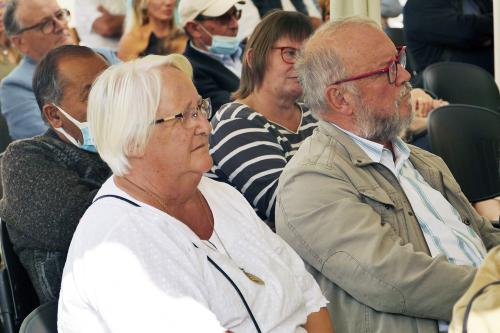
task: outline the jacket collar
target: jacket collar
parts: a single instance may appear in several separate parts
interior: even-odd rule
[[[318,127],[319,132],[328,136],[331,137],[332,141],[341,145],[345,150],[353,165],[359,167],[363,167],[368,165],[379,164],[371,159],[353,140],[349,135],[330,123],[323,120],[319,120]],[[441,184],[441,172],[437,169],[429,167],[425,160],[427,159],[425,155],[430,154],[410,145],[408,145],[411,151],[409,159],[415,168],[429,184]]]
[[[363,166],[374,164],[376,163],[357,145],[349,135],[330,123],[323,120],[319,120],[318,126],[319,132],[331,137],[333,141],[339,144],[344,147],[353,165],[362,167]]]

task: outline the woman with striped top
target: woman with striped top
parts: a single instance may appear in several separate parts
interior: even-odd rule
[[[243,60],[242,75],[239,88],[234,96],[237,100],[222,106],[212,119],[212,134],[210,140],[210,152],[214,161],[212,172],[216,177],[236,187],[254,207],[261,218],[267,221],[268,225],[274,229],[274,210],[278,180],[283,168],[295,153],[305,138],[311,135],[316,125],[316,120],[304,105],[296,101],[302,96],[302,89],[294,69],[295,57],[302,44],[313,31],[309,18],[299,12],[275,11],[265,17],[259,24],[249,39]]]

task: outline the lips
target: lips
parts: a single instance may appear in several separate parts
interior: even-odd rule
[[[208,143],[203,143],[195,147],[192,151],[195,151],[203,148],[207,148],[208,150]]]

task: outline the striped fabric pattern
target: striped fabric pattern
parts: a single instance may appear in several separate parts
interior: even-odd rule
[[[212,119],[211,123],[213,128],[210,140],[210,152],[214,161],[214,166],[208,176],[228,183],[238,189],[253,206],[261,218],[267,221],[270,226],[274,229],[274,211],[278,179],[284,167],[298,149],[305,138],[311,135],[317,124],[316,120],[303,104],[298,104],[302,112],[302,120],[297,132],[293,132],[267,120],[263,115],[241,103],[232,102],[222,106]]]
[[[348,134],[365,153],[375,162],[383,164],[395,175],[409,200],[424,235],[432,256],[444,255],[450,263],[478,267],[486,255],[486,249],[479,235],[470,227],[465,224],[453,206],[445,199],[441,193],[431,187],[414,167],[409,159],[410,155],[410,148],[399,138],[392,143],[396,161],[393,160],[392,153],[382,145],[365,139],[341,129]]]

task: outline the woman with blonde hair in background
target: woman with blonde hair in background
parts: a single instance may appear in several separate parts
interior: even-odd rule
[[[126,15],[132,15],[131,21],[127,30],[120,41],[118,52],[118,57],[124,61],[130,60],[150,54],[165,55],[172,53],[183,53],[187,40],[187,38],[183,31],[175,25],[175,16],[176,0],[132,0],[132,10]]]
[[[5,32],[4,27],[3,18],[6,2],[5,0],[0,0],[0,45],[2,54],[0,60],[0,79],[2,79],[20,62],[21,56],[17,50],[11,46],[10,40]]]

